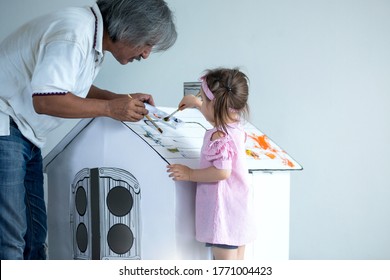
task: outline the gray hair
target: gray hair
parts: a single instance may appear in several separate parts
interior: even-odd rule
[[[134,46],[140,46],[149,45],[153,46],[153,51],[164,51],[168,49],[175,43],[177,36],[176,29],[173,20],[173,15],[171,11],[164,0],[97,0],[97,4],[101,12],[104,22],[104,26],[113,42],[120,41],[126,42]]]

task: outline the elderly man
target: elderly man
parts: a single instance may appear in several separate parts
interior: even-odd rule
[[[176,40],[177,35],[171,11],[164,0],[98,0],[92,7],[73,7],[40,17],[22,26],[0,44],[0,234],[0,259],[46,259],[45,241],[47,233],[45,205],[44,201],[42,159],[40,148],[44,145],[47,133],[60,125],[65,118],[87,118],[104,116],[123,121],[138,121],[149,112],[145,109],[144,101],[154,105],[152,95],[139,93],[131,94],[133,98],[101,89],[92,84],[100,68],[106,51],[110,52],[120,64],[126,64],[135,60],[147,59],[152,51],[164,51],[171,47]]]

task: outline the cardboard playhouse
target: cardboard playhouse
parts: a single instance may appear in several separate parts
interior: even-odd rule
[[[195,240],[195,200],[196,184],[191,182],[176,182],[167,176],[166,166],[171,163],[182,163],[194,168],[198,167],[200,151],[205,130],[211,127],[198,110],[188,109],[179,112],[167,122],[162,119],[176,108],[148,108],[153,122],[145,119],[135,123],[117,121],[104,117],[81,120],[68,134],[44,159],[44,169],[47,176],[48,198],[48,251],[49,259],[140,259],[151,260],[178,259],[191,260],[212,258],[210,249]],[[255,242],[247,246],[245,259],[287,260],[289,256],[289,223],[290,171],[303,169],[300,165],[264,134],[248,122],[245,127],[248,136],[247,151],[248,170],[253,187],[253,205],[258,234]],[[156,125],[164,132],[158,132]]]

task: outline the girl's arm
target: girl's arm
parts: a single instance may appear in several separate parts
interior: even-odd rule
[[[187,166],[179,164],[172,164],[167,166],[167,171],[172,179],[176,181],[181,181],[204,182],[214,182],[224,180],[230,177],[231,171],[230,169],[218,169],[213,166],[207,168],[201,169],[192,169]]]
[[[180,181],[206,182],[215,182],[219,181],[224,180],[230,177],[231,173],[231,169],[218,169],[213,166],[207,168],[201,169],[192,169],[187,166],[179,164],[172,164],[167,166],[167,172],[171,174],[168,176],[173,178],[173,180]],[[221,138],[225,136],[225,133],[221,131],[215,131],[212,136],[212,140],[214,141]]]

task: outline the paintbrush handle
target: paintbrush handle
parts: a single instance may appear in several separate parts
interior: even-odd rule
[[[173,115],[180,111],[180,108],[177,109],[168,116],[168,118],[172,117]]]
[[[149,115],[145,115],[145,116],[155,127],[160,133],[163,133],[162,129],[158,126],[155,122]]]

